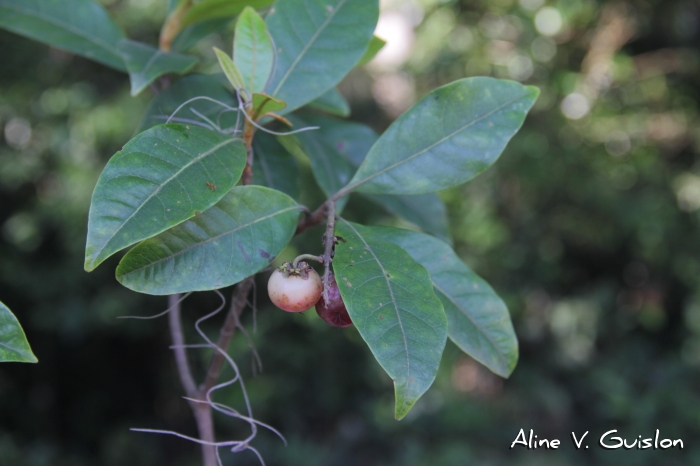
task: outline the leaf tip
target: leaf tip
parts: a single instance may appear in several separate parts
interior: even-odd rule
[[[87,272],[92,272],[97,266],[94,261],[90,258],[86,256],[84,264],[84,270]]]
[[[407,415],[414,405],[416,401],[412,402],[408,402],[406,399],[401,400],[397,397],[396,401],[395,412],[395,419],[399,421],[403,419]]]
[[[528,94],[528,96],[532,98],[533,102],[537,100],[541,92],[539,87],[531,85],[527,85],[529,86],[525,86],[525,88]]]

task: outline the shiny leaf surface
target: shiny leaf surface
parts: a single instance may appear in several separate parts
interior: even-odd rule
[[[0,362],[25,362],[34,363],[39,362],[30,347],[20,323],[7,306],[0,302]]]
[[[209,208],[221,199],[239,180],[245,164],[246,152],[242,142],[211,130],[180,125],[160,125],[141,133],[125,145],[123,149],[112,157],[101,174],[93,193],[89,216],[85,264],[85,269],[90,272],[108,257],[120,250],[159,233]]]
[[[63,49],[101,63],[121,71],[127,71],[118,49],[118,43],[124,36],[119,27],[115,24],[101,5],[91,0],[0,0],[0,27],[51,46]]]
[[[236,24],[233,47],[233,61],[241,74],[245,89],[252,93],[263,93],[274,65],[274,48],[264,20],[250,7],[246,7],[239,16]]]
[[[384,239],[402,247],[418,262],[427,268],[430,274],[438,297],[443,303],[448,320],[448,334],[451,340],[466,353],[502,377],[508,377],[513,370],[518,360],[518,344],[509,313],[505,304],[489,285],[460,260],[450,246],[435,238],[421,233],[408,230],[385,227],[375,227],[372,232]]]
[[[116,273],[117,279],[125,286],[135,291],[157,295],[217,289],[236,283],[264,269],[287,244],[295,231],[300,210],[293,200],[281,192],[258,186],[241,186],[233,189],[212,208],[183,223],[141,243],[128,252],[119,264]]]
[[[333,268],[341,295],[354,324],[379,363],[394,381],[396,400],[395,414],[397,419],[402,419],[435,379],[447,337],[447,320],[441,302],[434,294],[430,276],[425,268],[418,263],[403,249],[373,233],[373,229],[339,219],[335,232],[345,240],[336,246]]]
[[[379,194],[416,194],[434,192],[461,184],[473,178],[495,162],[512,136],[518,131],[540,90],[531,86],[524,86],[516,82],[483,77],[462,79],[441,87],[431,92],[396,120],[379,139],[372,148],[348,187],[363,192]]]
[[[268,93],[288,102],[288,113],[317,98],[334,87],[357,63],[369,46],[378,18],[378,0],[278,0],[265,20],[277,50],[277,63],[274,76],[268,86]]]

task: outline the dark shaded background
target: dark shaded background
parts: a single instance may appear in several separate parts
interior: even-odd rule
[[[276,437],[263,431],[255,442],[270,465],[618,465],[700,465],[700,297],[698,283],[700,276],[700,184],[698,107],[700,71],[700,5],[690,0],[608,2],[588,0],[516,0],[471,1],[386,1],[386,11],[397,23],[416,27],[411,56],[354,71],[340,87],[353,106],[353,118],[383,130],[397,114],[431,89],[462,76],[491,75],[539,85],[543,93],[530,117],[495,166],[467,185],[445,192],[457,252],[507,300],[520,341],[521,359],[510,380],[499,379],[448,344],[436,383],[403,422],[393,420],[393,388],[355,331],[329,328],[312,312],[291,316],[269,307],[262,292],[254,339],[266,370],[253,378],[250,352],[239,334],[232,350],[245,375],[257,418],[278,428],[290,441],[285,449]],[[116,321],[117,316],[154,314],[165,309],[166,299],[139,295],[120,287],[112,277],[118,258],[113,258],[89,275],[82,268],[89,198],[102,166],[131,136],[152,94],[130,98],[126,77],[94,63],[4,32],[0,34],[0,297],[17,314],[40,361],[38,365],[8,364],[0,365],[0,466],[197,465],[199,448],[180,439],[129,432],[128,427],[166,428],[194,434],[193,421],[174,370],[165,321]],[[132,38],[154,42],[165,11],[165,0],[115,0],[104,4]],[[663,437],[684,439],[684,451],[605,451],[594,445],[603,432],[617,428],[625,439],[651,436],[658,427]],[[520,427],[563,442],[558,451],[508,450]],[[215,294],[200,294],[184,304],[187,323],[219,305]],[[371,222],[401,224],[361,202],[350,202],[348,215]],[[248,434],[244,425],[217,417],[218,438],[238,438]],[[196,51],[209,59],[200,71],[215,72],[210,45],[228,44],[231,34],[207,39]],[[320,250],[318,228],[296,238],[296,250]],[[305,199],[312,208],[322,200],[304,165]],[[570,431],[589,431],[587,452],[574,450]],[[227,465],[257,464],[251,452],[227,456]],[[220,400],[241,407],[241,392],[231,389]],[[201,373],[207,355],[192,352],[193,362]],[[252,332],[250,312],[243,319]]]

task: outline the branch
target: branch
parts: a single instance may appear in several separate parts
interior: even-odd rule
[[[300,234],[307,229],[317,225],[326,217],[327,205],[330,201],[326,201],[326,202],[322,204],[312,213],[307,213],[303,218],[299,220],[295,234],[296,235]]]

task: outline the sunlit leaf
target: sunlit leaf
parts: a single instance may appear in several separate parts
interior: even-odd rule
[[[459,185],[473,178],[495,162],[512,136],[517,132],[537,97],[539,90],[531,86],[524,86],[516,82],[483,77],[460,79],[434,90],[396,120],[379,139],[372,148],[348,187],[363,192],[381,194],[415,194],[433,192]]]
[[[386,41],[374,35],[365,53],[356,66],[361,66],[371,61],[386,44]]]
[[[257,186],[240,186],[233,189],[212,208],[183,223],[139,244],[127,253],[118,266],[116,273],[117,279],[125,286],[136,291],[157,295],[217,289],[236,283],[258,272],[268,266],[290,240],[296,228],[300,210],[298,205],[285,194],[268,188]]]
[[[170,124],[157,126],[139,134],[110,159],[99,178],[93,194],[89,214],[85,269],[90,272],[108,257],[120,250],[159,233],[209,208],[221,199],[238,181],[245,165],[246,151],[241,141],[204,128]]]
[[[418,232],[388,227],[375,227],[372,232],[386,240],[402,247],[418,262],[427,268],[430,274],[438,297],[443,303],[448,320],[448,334],[451,340],[466,353],[500,376],[508,377],[513,370],[518,360],[518,343],[506,305],[487,283],[466,266],[448,245],[438,239]]]
[[[234,96],[223,83],[226,81],[222,74],[216,75],[191,74],[180,79],[174,84],[156,96],[149,105],[136,133],[143,131],[156,125],[164,123],[180,105],[196,97],[207,97],[230,107],[237,107],[238,104]],[[174,122],[182,121],[181,119],[205,123],[198,115],[191,111],[194,110],[215,122],[226,127],[226,123],[233,124],[236,114],[231,112],[221,115],[225,108],[215,102],[201,99],[185,105],[175,116]]]
[[[253,184],[265,186],[284,192],[293,198],[297,198],[299,194],[299,176],[297,164],[293,156],[285,150],[274,137],[261,131],[255,134],[253,146],[254,153],[253,176]]]
[[[335,115],[342,117],[346,117],[350,115],[350,106],[343,96],[334,87],[307,105],[313,108]]]
[[[271,5],[275,0],[203,0],[194,4],[187,12],[183,18],[182,25],[185,26],[202,21],[219,18],[231,18],[239,14],[246,6],[250,6],[256,9],[262,9]]]
[[[265,20],[277,50],[277,63],[274,76],[267,88],[268,93],[288,102],[287,113],[319,97],[332,88],[353,68],[367,49],[378,21],[378,0],[278,0]]]
[[[0,362],[25,362],[34,363],[39,362],[30,347],[23,330],[19,322],[12,312],[0,301]]]
[[[0,0],[0,27],[51,46],[72,52],[121,71],[127,71],[118,49],[118,43],[124,36],[119,27],[115,24],[101,5],[91,0]]]
[[[236,24],[233,47],[233,60],[241,74],[244,86],[250,93],[263,93],[274,65],[274,50],[271,38],[268,33],[266,25],[262,18],[250,7],[246,7],[239,16]]]
[[[447,320],[440,300],[435,296],[429,272],[400,247],[374,234],[372,228],[339,220],[335,232],[345,240],[336,246],[333,268],[341,295],[354,324],[379,363],[394,381],[396,400],[396,419],[402,419],[435,379],[447,337]]]
[[[181,74],[189,70],[197,63],[198,59],[192,56],[175,53],[169,53],[163,52],[156,48],[146,44],[125,39],[121,39],[118,46],[120,53],[125,63],[130,76],[131,88],[131,95],[134,96],[138,94],[156,79],[163,75],[171,72]]]

